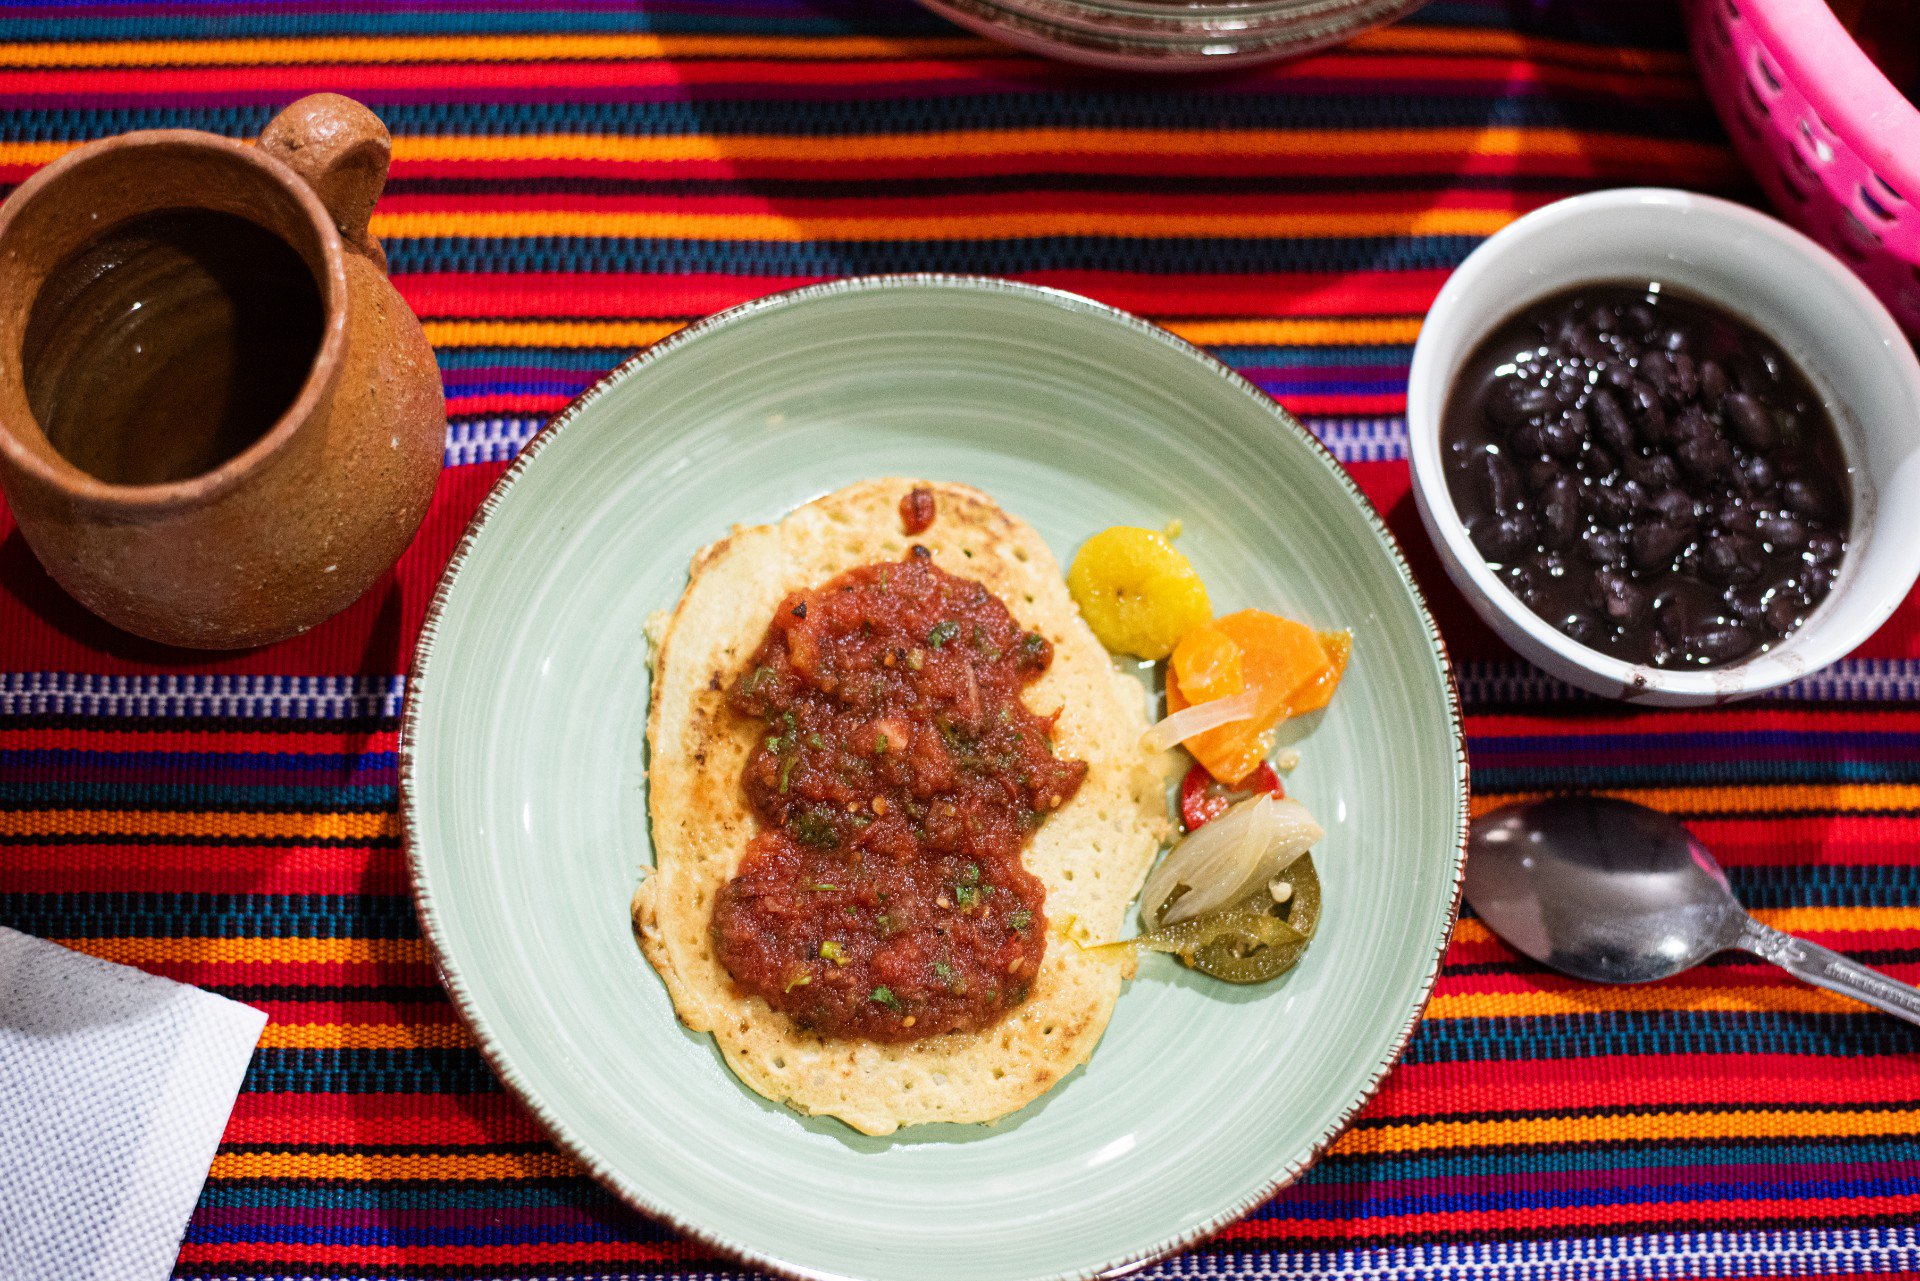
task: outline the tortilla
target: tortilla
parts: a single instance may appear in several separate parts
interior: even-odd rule
[[[983,493],[963,486],[902,479],[862,481],[807,504],[774,526],[740,527],[694,556],[688,587],[671,616],[654,628],[649,791],[655,870],[643,879],[631,903],[636,934],[688,1028],[713,1034],[730,1068],[753,1090],[804,1113],[831,1115],[870,1135],[928,1122],[988,1122],[1012,1113],[1043,1093],[1093,1053],[1132,964],[1085,954],[1071,938],[1114,939],[1155,855],[1167,838],[1164,765],[1137,745],[1147,725],[1145,690],[1115,666],[1075,609],[1051,552],[1031,527],[1007,514]],[[756,727],[727,708],[725,696],[785,595],[861,565],[901,558],[915,542],[927,547],[942,570],[979,581],[1001,598],[1021,627],[1042,632],[1055,646],[1052,666],[1024,695],[1041,716],[1063,708],[1053,739],[1060,754],[1089,762],[1081,790],[1042,824],[1024,853],[1025,864],[1046,886],[1046,912],[1054,930],[1028,999],[992,1028],[890,1045],[809,1034],[757,997],[739,995],[711,945],[708,926],[715,894],[732,876],[757,825],[740,780]],[[897,504],[917,484],[933,489],[938,510],[932,527],[915,537],[904,534]]]

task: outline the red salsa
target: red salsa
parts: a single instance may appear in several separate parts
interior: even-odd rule
[[[1046,816],[1076,794],[1088,766],[1052,752],[1053,719],[1034,715],[1019,694],[1051,664],[1050,642],[1017,626],[1004,604],[982,584],[944,572],[919,546],[901,562],[866,565],[787,598],[728,696],[732,709],[762,726],[742,781],[761,823],[736,875],[715,899],[711,928],[719,956],[737,984],[816,1033],[895,1042],[990,1026],[1025,998],[1045,952],[1044,885],[1023,867],[1020,853]]]
[[[899,509],[905,534],[916,535],[923,532],[932,525],[936,515],[936,502],[929,487],[920,486],[912,489],[900,500]]]

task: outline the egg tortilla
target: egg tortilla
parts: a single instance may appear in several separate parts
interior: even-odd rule
[[[1034,530],[970,487],[905,479],[876,479],[854,484],[806,504],[776,524],[738,528],[694,556],[686,593],[653,632],[649,799],[655,865],[632,898],[633,922],[644,953],[665,982],[679,1017],[690,1029],[713,1034],[730,1068],[753,1090],[804,1113],[833,1116],[870,1135],[928,1122],[989,1122],[1019,1110],[1089,1057],[1104,1030],[1130,966],[1084,952],[1067,936],[1113,938],[1167,834],[1164,767],[1138,746],[1147,724],[1145,691],[1115,666],[1075,609],[1052,554]],[[757,825],[740,780],[757,726],[729,709],[725,697],[784,596],[859,566],[903,557],[914,542],[927,546],[940,569],[982,583],[1003,601],[1021,627],[1043,633],[1055,647],[1050,669],[1024,693],[1027,705],[1042,716],[1061,710],[1054,737],[1057,753],[1089,762],[1082,788],[1038,829],[1024,853],[1025,866],[1046,885],[1046,915],[1055,930],[1027,1000],[990,1028],[892,1044],[809,1034],[757,997],[739,993],[717,956],[708,931],[715,895],[734,874]],[[918,536],[904,534],[898,503],[917,484],[934,491],[936,520]]]

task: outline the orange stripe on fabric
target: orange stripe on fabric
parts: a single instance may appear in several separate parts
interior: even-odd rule
[[[426,964],[431,960],[427,943],[418,939],[315,938],[233,938],[196,936],[176,938],[57,938],[50,941],[86,954],[127,964],[285,964],[289,963],[350,964]]]
[[[1001,51],[1001,47],[976,37],[884,38],[853,36],[808,37],[633,34],[299,38],[295,39],[45,42],[0,44],[0,67],[246,66],[327,63],[598,61],[685,58],[738,58],[881,59],[950,56]]]
[[[1536,1017],[1624,1012],[1754,1012],[1876,1015],[1870,1007],[1821,990],[1803,986],[1771,985],[1733,989],[1688,987],[1661,983],[1627,987],[1597,987],[1577,992],[1549,991],[1445,994],[1435,996],[1425,1012],[1428,1019]]]
[[[595,161],[612,162],[837,161],[1049,155],[1354,157],[1359,156],[1456,158],[1463,156],[1561,157],[1689,167],[1727,167],[1727,149],[1710,144],[1548,128],[1503,127],[1369,130],[1183,130],[1038,128],[992,129],[903,134],[630,136],[601,134],[398,136],[393,139],[394,164],[472,161]],[[81,144],[76,142],[0,141],[0,165],[43,165]]]
[[[332,1179],[370,1181],[508,1180],[583,1177],[585,1172],[570,1158],[554,1150],[516,1153],[443,1154],[222,1152],[215,1156],[210,1173],[212,1179]]]
[[[1442,1148],[1511,1147],[1545,1144],[1622,1141],[1657,1142],[1698,1139],[1763,1139],[1847,1137],[1911,1134],[1920,1122],[1920,1109],[1880,1111],[1765,1111],[1681,1112],[1594,1116],[1570,1116],[1481,1121],[1448,1121],[1360,1128],[1346,1132],[1331,1148],[1335,1154],[1356,1155]]]
[[[335,1050],[348,1049],[464,1049],[474,1047],[474,1042],[463,1024],[400,1024],[278,1023],[269,1021],[259,1043],[262,1047]]]
[[[398,816],[390,811],[351,813],[251,813],[88,810],[23,810],[0,814],[0,836],[72,836],[183,837],[255,839],[356,840],[397,839],[401,831]]]
[[[1852,812],[1912,811],[1920,808],[1920,784],[1840,784],[1699,788],[1617,789],[1592,793],[1626,799],[1666,812],[1697,815],[1740,813],[1764,813],[1783,816],[1795,811]],[[1511,803],[1550,794],[1542,792],[1486,792],[1471,797],[1471,810],[1476,816]]]
[[[1920,931],[1920,907],[1851,906],[1847,907],[1801,907],[1753,910],[1753,915],[1764,923],[1785,932],[1799,934],[1898,931]],[[1482,920],[1464,918],[1456,922],[1453,941],[1462,944],[1486,944],[1496,942],[1496,937]]]

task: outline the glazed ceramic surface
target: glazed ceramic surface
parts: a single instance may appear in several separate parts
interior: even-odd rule
[[[763,300],[694,326],[613,374],[528,448],[489,499],[450,568],[416,656],[403,737],[403,811],[421,915],[449,988],[500,1075],[594,1174],[631,1203],[746,1259],[790,1274],[911,1281],[1001,1281],[1092,1276],[1176,1249],[1253,1207],[1323,1151],[1395,1060],[1424,1004],[1453,921],[1465,828],[1465,763],[1446,662],[1419,596],[1377,519],[1333,460],[1271,400],[1164,331],[1074,296],[992,281],[897,277],[824,286]],[[1297,971],[1267,987],[1233,989],[1151,956],[1127,989],[1092,1060],[1036,1103],[993,1127],[926,1126],[879,1139],[769,1103],[737,1083],[707,1037],[684,1030],[629,931],[628,898],[647,863],[645,620],[677,601],[691,554],[738,522],[766,522],[847,481],[887,474],[973,483],[1036,526],[1064,564],[1084,537],[1110,524],[1184,522],[1180,544],[1205,577],[1219,611],[1257,604],[1356,633],[1354,659],[1336,700],[1306,732],[1290,787],[1329,831],[1317,854],[1328,905],[1319,936]]]
[[[1476,248],[1442,288],[1420,331],[1410,373],[1408,409],[1409,457],[1419,509],[1448,573],[1484,620],[1520,653],[1555,676],[1598,694],[1660,705],[1695,705],[1729,701],[1792,682],[1845,656],[1874,632],[1906,597],[1920,563],[1920,363],[1888,311],[1844,264],[1810,239],[1771,217],[1721,199],[1668,189],[1622,188],[1567,198],[1521,217]],[[1500,581],[1474,546],[1447,492],[1440,443],[1440,419],[1457,369],[1500,322],[1538,300],[1583,283],[1623,280],[1664,283],[1720,305],[1775,340],[1808,377],[1835,423],[1845,453],[1853,499],[1849,544],[1833,589],[1803,625],[1767,652],[1712,670],[1676,670],[1633,664],[1579,644],[1530,609]]]

